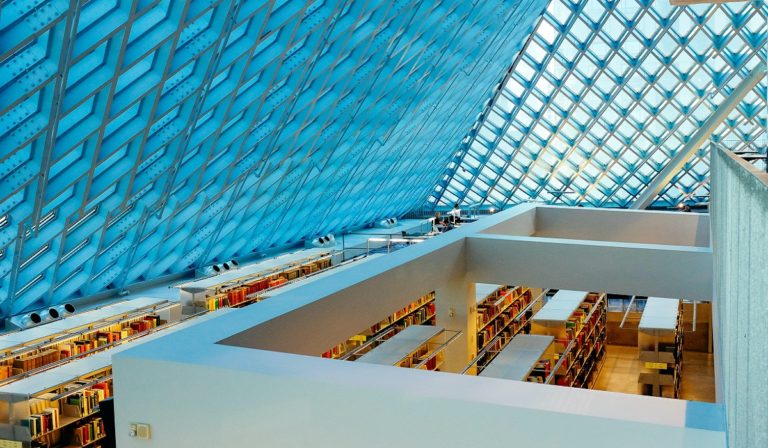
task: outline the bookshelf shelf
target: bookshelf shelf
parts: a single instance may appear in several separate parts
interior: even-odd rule
[[[531,334],[549,335],[554,337],[555,363],[547,382],[553,381],[558,385],[573,387],[590,388],[594,383],[604,360],[606,335],[607,303],[605,294],[560,290],[531,318]]]
[[[458,336],[459,332],[452,332],[436,326],[411,325],[356,360],[357,362],[373,364],[386,365],[429,370],[438,370],[443,363],[442,350]]]
[[[93,445],[102,440],[106,438],[106,434],[101,436],[93,440],[82,445],[67,445],[63,448],[84,448],[93,446]]]
[[[489,345],[499,334],[506,332],[508,336],[500,349],[516,334],[525,326],[520,324],[520,316],[533,299],[530,289],[524,287],[500,286],[477,303],[477,351],[481,351]]]
[[[75,438],[76,423],[81,422],[89,434],[94,434],[93,422],[99,418],[99,402],[112,395],[112,355],[133,346],[127,343],[130,339],[121,340],[108,350],[70,361],[58,366],[4,385],[0,386],[0,441],[22,442],[24,447],[35,446],[52,448],[70,444]],[[150,329],[137,343],[150,340],[215,316],[211,314],[193,319],[171,322],[163,326]],[[91,446],[97,440],[90,440],[82,446]]]
[[[546,335],[519,335],[514,337],[508,345],[482,371],[479,376],[507,379],[521,381],[546,382],[549,377],[555,354],[553,345],[554,337]]]
[[[683,312],[682,301],[676,299],[653,297],[649,297],[646,302],[644,310],[638,328],[638,343],[639,359],[644,362],[644,366],[638,377],[638,382],[649,394],[657,396],[664,396],[666,386],[671,387],[670,395],[674,398],[678,397],[682,367],[683,343],[682,318]]]
[[[181,316],[181,308],[178,303],[165,300],[151,299],[138,299],[137,307],[126,311],[126,303],[120,303],[70,317],[31,329],[36,331],[29,333],[25,331],[11,334],[0,340],[2,347],[0,351],[0,386],[52,368],[75,359],[86,357],[108,349],[122,343],[144,336],[154,330],[179,320]]]
[[[202,279],[177,285],[181,291],[182,303],[188,314],[201,311],[212,311],[226,307],[240,307],[261,301],[261,294],[301,277],[309,275],[331,267],[333,252],[328,249],[308,249],[277,257],[271,260],[251,265],[245,267]]]
[[[529,288],[521,286],[516,287],[508,286],[477,284],[476,289],[478,293],[477,303],[479,307],[492,306],[500,301],[504,306],[490,315],[486,315],[484,311],[473,318],[477,324],[477,354],[474,358],[461,373],[473,375],[479,374],[507,345],[517,334],[529,332],[529,320],[534,313],[534,307],[539,306],[546,292],[542,292],[536,298],[532,298],[532,292]]]
[[[354,361],[395,335],[400,331],[412,325],[425,325],[434,324],[436,312],[435,307],[435,293],[431,292],[372,326],[360,332],[344,342],[335,346],[321,356],[329,358]]]

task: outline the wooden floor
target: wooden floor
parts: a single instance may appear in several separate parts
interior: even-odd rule
[[[633,394],[640,394],[640,387],[636,382],[643,363],[638,358],[638,347],[608,345],[606,349],[606,358],[594,389]],[[685,352],[683,356],[682,379],[679,398],[688,400],[715,402],[714,368],[713,355],[699,352]]]

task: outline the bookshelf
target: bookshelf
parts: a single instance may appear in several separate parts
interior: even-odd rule
[[[356,362],[431,370],[439,370],[443,361],[443,349],[457,337],[460,332],[451,332],[437,326],[411,325],[357,359]]]
[[[19,441],[25,446],[55,447],[64,445],[81,446],[95,442],[95,437],[103,437],[103,425],[99,416],[98,402],[112,395],[111,366],[111,355],[107,353],[100,353],[13,383],[0,388],[0,414],[4,417],[0,423],[0,439]],[[91,428],[97,429],[92,437]],[[83,427],[88,429],[87,434]]]
[[[96,353],[110,348],[117,344],[141,337],[158,328],[179,320],[181,316],[181,307],[178,303],[156,298],[140,298],[129,302],[122,302],[72,316],[27,330],[0,336],[0,385],[5,384],[53,367],[59,364]]]
[[[212,311],[227,307],[241,307],[260,301],[264,292],[281,286],[298,278],[313,274],[331,267],[333,252],[327,249],[308,249],[278,257],[274,259],[226,272],[222,274],[184,283],[176,286],[181,290],[181,301],[187,314],[193,314],[202,311]]]
[[[406,328],[413,325],[435,325],[435,293],[431,292],[421,297],[402,309],[398,310],[381,321],[364,330],[326,351],[322,356],[326,358],[340,359],[354,361]]]
[[[682,324],[683,312],[682,301],[676,299],[653,297],[649,297],[646,302],[644,310],[638,328],[638,341],[639,359],[644,362],[642,370],[638,377],[638,382],[645,391],[655,396],[670,396],[674,398],[678,398],[682,365],[683,347],[683,337]]]
[[[109,350],[78,359],[0,387],[0,446],[7,441],[20,442],[22,447],[95,447],[106,436],[99,412],[99,401],[112,396],[112,355],[141,343],[222,314],[217,313],[183,321],[170,323],[163,327],[161,332],[153,332],[133,344],[121,344]]]
[[[478,352],[486,348],[492,341],[496,340],[500,350],[505,344],[527,324],[527,319],[520,317],[524,317],[523,312],[532,300],[531,290],[525,287],[500,286],[479,300],[476,307],[477,311],[476,317],[477,333],[477,348]],[[485,292],[489,290],[485,284],[477,284],[484,286],[475,290]],[[495,338],[503,333],[504,338]]]
[[[503,350],[482,371],[479,376],[544,383],[548,383],[551,378],[551,373],[555,358],[554,345],[554,337],[546,335],[524,335],[516,335]]]
[[[516,335],[530,332],[529,320],[540,305],[545,292],[532,299],[532,289],[521,286],[517,287],[481,284],[476,284],[477,301],[477,311],[475,319],[475,328],[477,332],[477,354],[461,373],[473,375],[478,375],[507,345]]]
[[[571,387],[592,388],[603,363],[605,355],[607,308],[607,295],[578,291],[560,290],[531,318],[531,334],[554,336],[555,362],[552,371],[554,384]]]

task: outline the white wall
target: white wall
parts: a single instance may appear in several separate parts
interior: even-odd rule
[[[712,152],[712,227],[717,299],[715,314],[716,335],[715,344],[718,369],[718,399],[726,404],[728,422],[729,446],[733,448],[768,447],[768,174],[759,172],[745,161],[715,148]]]
[[[594,448],[612,445],[628,448],[668,447],[723,448],[724,433],[698,429],[686,424],[686,402],[535,384],[336,361],[282,354],[279,360],[262,351],[227,347],[227,351],[244,351],[237,368],[218,368],[214,365],[186,365],[163,361],[122,356],[115,358],[118,447],[122,448],[169,447],[226,447],[255,446],[293,448],[481,447],[495,446]],[[128,437],[126,429],[131,422],[150,423],[153,439],[146,441]],[[570,407],[572,412],[554,411],[558,407]]]
[[[409,248],[359,264],[274,295],[270,299],[122,352],[114,358],[118,447],[207,447],[262,446],[286,448],[427,446],[432,447],[527,446],[595,447],[616,444],[627,447],[724,447],[724,436],[718,420],[720,407],[652,397],[646,397],[354,363],[255,349],[260,348],[318,354],[425,293],[445,287],[465,288],[467,280],[490,283],[508,283],[507,279],[488,281],[479,279],[483,271],[501,272],[494,262],[506,272],[522,273],[512,283],[565,287],[561,279],[573,274],[574,265],[584,264],[576,252],[567,252],[563,245],[611,247],[610,243],[521,237],[542,245],[513,263],[503,245],[515,238],[476,234],[492,228],[532,228],[532,207],[526,206],[500,213]],[[615,272],[617,282],[625,278],[648,281],[649,272],[657,273],[658,267],[639,264],[628,272]],[[136,422],[151,424],[153,436],[149,442],[128,437],[128,425]],[[707,248],[655,246],[666,254],[700,252],[707,258]],[[590,274],[584,269],[585,280],[600,286],[600,271]],[[635,252],[642,261],[647,248],[637,245],[621,249]],[[520,219],[519,226],[504,222]]]
[[[710,227],[709,214],[654,211],[621,210],[590,208],[540,207],[536,208],[535,236],[544,237],[632,243],[660,244],[665,245],[709,247]]]
[[[292,302],[297,305],[286,310],[276,318],[226,338],[220,343],[240,346],[318,356],[337,344],[381,321],[385,317],[407,306],[417,298],[437,289],[451,279],[464,273],[463,239],[450,244],[432,248],[426,243],[418,246],[423,254],[412,256],[401,251],[368,262],[364,262],[338,273],[298,287],[277,296],[279,301],[269,299],[258,305],[265,308],[281,308]],[[316,298],[310,303],[300,303],[307,297]]]
[[[712,300],[712,254],[709,249],[696,247],[572,240],[555,238],[515,237],[484,234],[468,237],[467,254],[468,278],[473,282],[518,284],[550,288],[607,292],[619,294],[673,297],[702,300]]]

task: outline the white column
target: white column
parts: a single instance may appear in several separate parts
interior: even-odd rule
[[[465,275],[459,275],[452,279],[436,290],[436,305],[437,325],[443,327],[447,330],[462,331],[461,336],[446,348],[445,361],[442,370],[449,372],[458,373],[462,371],[476,354],[477,339],[476,328],[475,283],[468,282]]]

